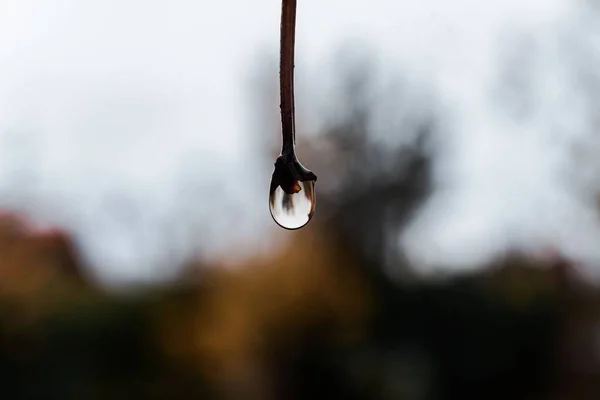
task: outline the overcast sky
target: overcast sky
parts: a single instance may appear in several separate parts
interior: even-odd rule
[[[268,248],[271,236],[254,234],[275,229],[268,213],[266,195],[269,181],[255,155],[244,152],[254,108],[248,90],[249,68],[264,51],[275,54],[278,44],[280,8],[279,0],[231,0],[226,2],[183,0],[1,0],[0,5],[0,176],[1,204],[28,209],[40,219],[72,228],[101,278],[112,280],[146,279],[170,273],[148,261],[169,255],[158,251],[166,237],[189,237],[170,221],[183,210],[192,210],[205,227],[197,241],[216,251],[250,233],[259,247]],[[300,0],[298,5],[297,64],[311,71],[331,60],[331,52],[343,41],[359,39],[377,51],[391,75],[399,64],[416,79],[426,82],[454,116],[451,143],[437,176],[444,188],[402,239],[416,261],[432,266],[448,258],[456,265],[472,263],[518,242],[531,249],[548,243],[587,260],[600,259],[596,244],[600,237],[592,211],[568,191],[559,178],[568,172],[568,145],[586,138],[566,128],[550,137],[547,131],[562,121],[577,120],[577,114],[564,113],[565,97],[546,93],[563,69],[564,62],[554,46],[555,38],[572,29],[574,37],[585,34],[571,9],[575,3],[567,0],[454,0],[329,0]],[[499,36],[520,29],[537,39],[543,66],[535,95],[535,118],[519,124],[497,113],[498,105],[489,99],[498,71]],[[194,247],[195,243],[184,243],[178,252]]]

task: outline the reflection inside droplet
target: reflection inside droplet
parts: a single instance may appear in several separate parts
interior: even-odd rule
[[[269,201],[270,211],[273,218],[277,224],[286,229],[291,230],[301,228],[309,222],[315,210],[315,181],[295,181],[295,188],[299,190],[292,194],[286,194],[280,185],[270,194]]]

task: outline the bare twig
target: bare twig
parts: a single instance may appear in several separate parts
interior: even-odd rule
[[[282,7],[280,39],[280,84],[281,104],[280,102],[283,141],[282,150],[282,154],[290,156],[294,154],[295,138],[295,115],[294,92],[294,74],[295,40],[296,12],[297,0],[282,0]]]
[[[295,153],[295,120],[294,87],[294,59],[296,12],[296,0],[282,0],[280,71],[280,79],[282,134],[282,151],[275,164],[275,168],[270,187],[271,194],[280,186],[288,196],[297,193],[301,190],[299,182],[310,181],[317,181],[316,175],[300,164]]]

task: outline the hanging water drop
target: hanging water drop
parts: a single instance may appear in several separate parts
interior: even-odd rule
[[[315,181],[308,181],[306,182],[297,182],[299,192],[291,194],[286,193],[280,186],[271,194],[269,199],[271,216],[278,225],[286,229],[292,230],[301,228],[309,222],[315,210],[315,198],[314,194]]]
[[[305,168],[293,157],[291,162],[287,157],[282,155],[277,159],[270,186],[269,203],[270,212],[272,217],[277,224],[283,228],[291,230],[298,229],[306,225],[311,219],[315,209],[316,200],[315,195],[315,185],[317,178],[315,174]]]

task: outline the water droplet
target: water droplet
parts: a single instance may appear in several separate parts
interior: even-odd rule
[[[291,230],[298,229],[306,225],[312,217],[315,209],[315,181],[310,180],[306,181],[295,181],[293,187],[293,191],[288,190],[288,192],[296,192],[290,194],[286,193],[280,185],[269,195],[269,203],[271,215],[275,222],[283,228]]]

